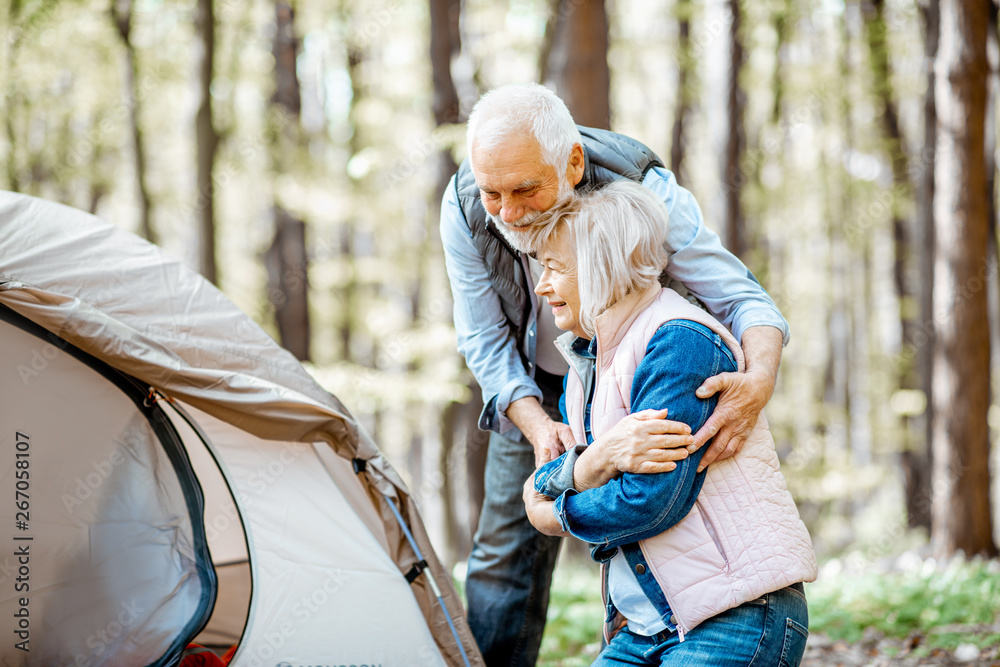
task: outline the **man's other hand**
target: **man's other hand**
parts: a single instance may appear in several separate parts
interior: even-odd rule
[[[510,403],[506,412],[506,417],[515,424],[531,444],[534,450],[536,468],[560,456],[566,449],[574,444],[571,428],[567,425],[553,421],[546,413],[537,399],[533,397],[526,397]]]

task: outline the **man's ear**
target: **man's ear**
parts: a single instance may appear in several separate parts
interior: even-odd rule
[[[572,147],[568,161],[566,175],[568,182],[575,187],[582,179],[585,169],[585,159],[582,145],[578,143]]]

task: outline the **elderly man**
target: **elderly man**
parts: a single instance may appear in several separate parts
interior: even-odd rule
[[[459,349],[482,388],[485,406],[479,426],[491,432],[486,466],[485,499],[469,562],[466,588],[469,622],[488,665],[532,665],[537,660],[559,540],[540,534],[529,525],[521,497],[524,481],[536,468],[574,444],[568,426],[560,422],[558,404],[567,367],[552,343],[558,334],[550,307],[539,303],[532,289],[542,270],[530,254],[527,227],[572,188],[593,188],[622,177],[637,181],[663,199],[670,213],[666,276],[680,283],[734,332],[746,355],[746,373],[724,373],[707,380],[697,391],[702,398],[721,392],[716,410],[689,447],[692,451],[714,437],[702,460],[702,467],[738,451],[772,392],[782,347],[789,334],[786,321],[746,267],[722,247],[718,236],[705,227],[698,204],[646,146],[619,134],[576,126],[565,104],[549,90],[539,85],[506,86],[486,93],[475,106],[468,123],[469,156],[448,185],[442,204],[441,231],[455,304],[454,313]],[[674,422],[647,420],[637,438],[678,431]]]

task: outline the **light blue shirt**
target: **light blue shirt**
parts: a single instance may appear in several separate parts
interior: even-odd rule
[[[497,295],[492,288],[489,270],[476,248],[458,201],[453,177],[443,197],[440,229],[454,302],[454,320],[459,350],[481,387],[485,406],[478,425],[483,429],[495,431],[516,439],[520,434],[505,414],[510,402],[529,396],[541,398],[541,393],[533,379],[536,345],[552,345],[555,341],[537,341],[536,321],[538,301],[531,292],[532,307],[525,338],[525,355],[529,361],[527,369],[522,362]],[[746,329],[756,326],[772,326],[782,331],[785,345],[789,338],[789,326],[772,300],[741,261],[723,247],[718,235],[705,226],[700,208],[690,192],[679,186],[670,170],[657,167],[649,170],[642,184],[663,199],[669,212],[669,227],[666,245],[669,255],[667,272],[705,305],[711,314],[727,326],[740,341]],[[531,276],[526,258],[522,257],[526,275]]]
[[[608,582],[608,592],[615,606],[628,621],[629,630],[637,634],[650,636],[667,629],[667,625],[643,591],[620,548],[609,563]]]

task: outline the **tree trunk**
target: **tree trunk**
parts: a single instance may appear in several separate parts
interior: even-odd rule
[[[991,231],[991,245],[996,251],[997,213],[996,188],[996,162],[995,155],[997,144],[996,119],[996,98],[1000,83],[1000,36],[998,32],[998,13],[1000,13],[1000,0],[991,0],[987,36],[987,50],[989,73],[989,85],[987,93],[987,103],[985,129],[986,136],[985,145],[988,215]]]
[[[919,244],[918,258],[921,283],[919,311],[921,325],[915,333],[916,361],[920,387],[926,398],[925,410],[919,419],[924,443],[922,449],[903,451],[903,467],[908,521],[910,526],[923,526],[930,531],[931,523],[932,430],[933,406],[932,400],[934,319],[933,300],[934,272],[934,171],[937,129],[934,66],[939,36],[939,0],[927,0],[926,4],[920,5],[924,30],[926,86],[924,97],[924,124],[923,149],[910,170],[916,189],[915,223]]]
[[[271,51],[275,61],[275,89],[271,101],[296,122],[300,114],[301,104],[300,88],[296,65],[299,43],[295,32],[294,11],[289,3],[282,0],[278,0],[275,4],[275,27]]]
[[[685,143],[684,125],[691,106],[692,95],[691,91],[695,65],[691,52],[690,27],[693,6],[691,0],[678,0],[676,7],[678,26],[677,61],[678,73],[675,108],[671,136],[670,168],[678,182],[684,182],[683,165],[685,154]]]
[[[468,528],[470,537],[475,534],[485,496],[485,469],[490,433],[478,429],[478,419],[484,407],[481,388],[474,379],[470,379],[468,386],[473,399],[467,404],[465,421],[466,427],[465,437],[466,445],[466,473],[468,480],[469,511],[468,518]]]
[[[792,0],[784,0],[781,7],[776,13],[774,23],[776,37],[775,50],[775,64],[772,77],[773,100],[771,114],[771,123],[776,124],[780,123],[784,101],[784,65],[788,58],[788,52],[789,34],[795,19],[793,14],[794,10]]]
[[[848,456],[854,465],[863,466],[871,463],[872,424],[869,394],[871,371],[871,332],[872,293],[871,284],[872,242],[868,231],[862,227],[855,237],[846,278],[850,297],[845,304],[850,323],[846,368],[846,387],[847,395],[845,406]],[[845,145],[848,151],[858,145],[851,109],[852,103],[850,83],[857,75],[848,56],[857,46],[856,40],[860,27],[854,23],[854,15],[845,12],[843,27],[844,54],[841,67],[841,77],[844,93],[841,99],[841,115],[844,125]],[[848,175],[845,180],[844,197],[844,212],[849,216],[855,213],[859,198],[855,196],[854,180]],[[848,516],[854,516],[862,500],[856,497],[843,499]],[[849,226],[848,234],[857,229]]]
[[[210,90],[214,70],[215,48],[215,20],[213,0],[198,0],[196,17],[198,61],[198,108],[196,117],[197,169],[197,198],[195,207],[199,220],[199,270],[212,284],[218,284],[219,278],[216,257],[216,235],[214,209],[215,194],[213,179],[213,172],[219,142],[219,138],[212,116],[212,98]]]
[[[23,188],[18,168],[16,150],[18,145],[19,135],[16,129],[14,119],[14,110],[18,103],[20,96],[8,86],[5,103],[5,123],[7,146],[7,187],[14,192],[22,192]]]
[[[342,359],[347,362],[360,363],[360,350],[356,350],[357,345],[354,337],[355,316],[359,287],[356,272],[355,258],[358,254],[358,242],[353,210],[340,225],[340,262],[346,269],[346,278],[340,290],[340,315],[338,325]],[[362,150],[359,136],[358,109],[364,95],[360,80],[360,75],[364,54],[360,46],[349,43],[347,47],[347,67],[352,89],[349,118],[352,130],[348,141],[348,147],[351,157]]]
[[[548,11],[544,33],[538,59],[538,82],[544,85],[551,80],[551,67],[552,55],[559,30],[560,17],[563,0],[548,0]]]
[[[348,220],[341,223],[339,227],[339,245],[338,249],[340,260],[347,267],[349,272],[346,280],[340,291],[339,307],[340,315],[337,322],[337,330],[339,335],[341,350],[341,359],[346,362],[353,362],[352,342],[353,324],[353,315],[355,308],[355,294],[356,282],[354,276],[353,256],[354,252],[353,226],[352,221]]]
[[[559,5],[554,43],[547,68],[557,93],[566,104],[577,123],[587,126],[610,129],[610,75],[607,61],[608,39],[608,22],[604,0],[574,0]]]
[[[275,317],[281,344],[300,360],[308,360],[310,356],[310,336],[308,261],[306,238],[306,225],[285,208],[276,195],[273,208],[275,229],[272,244],[267,253],[268,293],[275,310]],[[295,30],[294,12],[289,3],[279,0],[275,5],[275,27],[272,50],[275,62],[275,88],[271,102],[285,117],[281,131],[275,137],[271,153],[274,172],[279,175],[291,173],[293,166],[296,162],[299,143],[299,122],[301,107],[301,92],[296,68],[299,43]]]
[[[430,0],[430,36],[434,116],[436,127],[462,122],[459,98],[451,68],[452,60],[461,52],[460,18],[461,0]],[[463,426],[472,432],[476,431],[476,415],[471,423],[461,424],[461,418],[467,418],[468,411],[459,403],[451,403],[444,406],[441,413],[441,428],[436,441],[441,444],[437,454],[438,471],[442,480],[441,497],[442,523],[448,563],[452,564],[468,557],[472,534],[465,531],[458,515],[458,508],[468,506],[467,488],[453,486],[453,453],[457,448],[457,437]],[[428,221],[435,223],[423,237],[428,240],[437,228],[436,223],[440,215],[439,204],[449,181],[457,169],[449,146],[443,146],[436,157],[437,169],[436,186],[428,212]],[[418,275],[412,290],[412,315],[415,321],[419,318],[426,259],[431,253],[426,241],[419,254]],[[440,253],[435,252],[433,260],[444,263]],[[462,450],[469,451],[467,442]],[[439,241],[434,248],[440,248]]]
[[[14,192],[22,192],[22,187],[17,158],[17,149],[20,136],[15,125],[14,115],[19,103],[20,96],[15,86],[4,85],[4,125],[7,145],[5,158],[7,182],[6,188]],[[4,69],[2,73],[7,81],[14,79],[19,47],[22,35],[15,31],[11,38],[6,39],[0,46],[4,57]],[[11,27],[18,26],[20,19],[21,3],[16,0],[9,4],[8,8],[7,25]]]
[[[738,0],[729,0],[728,4],[731,18],[729,35],[730,55],[727,82],[727,132],[723,183],[725,227],[725,246],[737,257],[745,257],[748,243],[743,212],[740,201],[740,197],[745,176],[742,170],[742,160],[746,144],[744,124],[744,113],[746,102],[746,96],[740,85],[739,77],[745,58],[740,34],[741,12]]]
[[[431,33],[430,46],[432,71],[433,103],[432,103],[436,126],[459,122],[460,112],[459,98],[451,72],[451,60],[460,50],[459,20],[460,0],[430,0],[430,27]]]
[[[141,95],[138,86],[138,67],[135,47],[131,40],[131,25],[133,13],[133,0],[114,0],[112,11],[113,19],[126,51],[125,66],[127,87],[129,98],[129,109],[136,180],[140,210],[140,229],[142,236],[152,243],[157,243],[157,237],[152,225],[151,199],[147,182],[147,174],[145,152],[141,128],[138,120]]]
[[[851,179],[840,170],[823,169],[827,183],[825,190],[829,194],[827,208],[827,226],[830,293],[832,297],[827,317],[829,340],[825,365],[822,403],[826,417],[820,419],[818,431],[823,436],[825,464],[832,466],[843,460],[849,450],[849,438],[853,430],[852,413],[850,408],[853,348],[853,297],[852,278],[855,274],[855,253],[849,242],[850,228],[845,229],[844,220],[850,219],[855,206]],[[849,83],[854,75],[849,55],[854,47],[846,15],[841,26],[841,40],[838,75],[839,100],[836,106],[823,107],[820,122],[831,127],[840,126],[843,138],[843,150],[852,151],[854,144],[854,131],[851,115]],[[784,44],[787,39],[789,16],[783,12],[775,20],[780,43]],[[781,86],[775,82],[776,97],[772,112],[772,122],[780,125],[783,113],[782,103],[777,93]],[[784,54],[781,46],[777,46],[774,81],[781,81],[780,66]],[[784,170],[783,151],[778,157]]]
[[[932,543],[935,556],[941,560],[961,551],[967,555],[995,556],[989,495],[989,431],[987,421],[990,391],[988,314],[984,279],[988,278],[986,246],[990,242],[983,144],[987,82],[986,37],[988,4],[943,0],[940,5],[940,37],[935,65],[937,126],[934,207],[936,237],[934,303],[935,320],[932,442],[933,450]]]
[[[264,255],[268,278],[268,296],[275,309],[275,316],[281,344],[300,360],[308,360],[310,342],[306,232],[306,224],[292,216],[283,208],[275,206],[275,231],[272,243]]]
[[[884,14],[884,0],[863,0],[861,6],[876,97],[880,105],[885,148],[888,155],[893,177],[892,205],[892,227],[894,246],[894,284],[898,301],[901,330],[900,350],[896,365],[896,383],[899,390],[917,391],[920,387],[917,363],[917,340],[919,305],[919,287],[914,278],[916,273],[912,223],[902,215],[913,195],[913,187],[907,171],[908,151],[899,123],[896,98],[892,84],[892,75]],[[902,437],[900,459],[903,470],[906,501],[908,512],[908,526],[930,529],[929,514],[918,509],[920,497],[927,491],[925,487],[927,463],[922,455],[926,450],[926,445],[917,434],[913,416],[904,413],[899,420]]]

